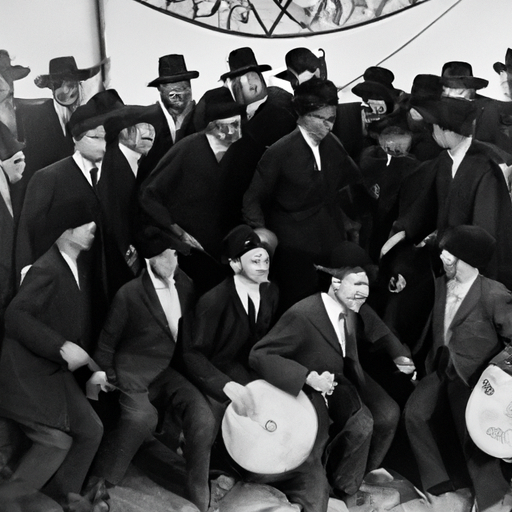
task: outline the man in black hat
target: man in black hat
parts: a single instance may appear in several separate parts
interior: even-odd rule
[[[327,257],[335,246],[347,237],[347,230],[352,228],[340,206],[340,191],[361,181],[360,171],[346,152],[336,137],[330,133],[335,120],[338,101],[336,88],[332,82],[313,77],[295,89],[294,106],[299,116],[296,129],[269,148],[261,158],[251,184],[244,197],[243,219],[253,227],[266,227],[277,235],[278,241],[275,264],[276,274],[282,293],[282,305],[284,309],[316,291],[317,277],[313,267],[314,262]]]
[[[503,349],[504,342],[512,338],[512,302],[510,292],[500,283],[480,275],[479,270],[486,267],[493,254],[497,241],[480,226],[460,225],[447,230],[439,243],[445,275],[436,279],[436,299],[428,329],[423,336],[421,349],[429,350],[425,366],[426,375],[420,380],[405,409],[405,418],[408,435],[418,466],[424,491],[436,496],[452,491],[461,486],[460,475],[453,475],[446,468],[443,459],[446,453],[441,440],[447,436],[448,424],[447,415],[452,415],[475,492],[478,510],[487,511],[509,510],[510,506],[501,508],[500,503],[505,494],[510,491],[510,486],[501,472],[499,459],[494,459],[478,449],[468,436],[465,424],[465,409],[472,389],[489,361]]]
[[[194,120],[195,102],[192,98],[191,80],[199,76],[199,71],[188,71],[183,55],[171,54],[160,57],[159,62],[159,76],[148,84],[148,87],[154,87],[158,89],[160,96],[159,100],[153,107],[151,112],[152,116],[151,123],[154,127],[156,134],[153,146],[147,156],[142,160],[137,181],[141,183],[147,178],[163,156],[167,153],[171,146],[186,136],[196,132]]]
[[[109,198],[103,194],[102,163],[105,151],[105,130],[103,125],[107,118],[116,110],[123,107],[123,103],[115,90],[108,90],[98,93],[74,112],[68,124],[75,146],[74,154],[51,165],[37,172],[28,186],[18,228],[15,255],[18,284],[22,269],[33,262],[48,250],[53,242],[49,235],[52,229],[53,211],[66,201],[85,201],[92,212],[98,229],[98,234],[91,250],[86,256],[88,270],[91,274],[95,290],[94,297],[95,313],[92,318],[96,323],[95,330],[99,331],[104,315],[109,296],[105,255],[103,212],[110,207]]]
[[[503,173],[492,155],[491,146],[472,139],[473,128],[478,108],[474,102],[453,98],[443,98],[436,101],[419,102],[415,108],[427,122],[433,125],[433,136],[437,143],[445,149],[437,158],[425,163],[405,184],[411,199],[409,208],[400,215],[394,226],[394,235],[383,247],[382,252],[386,253],[400,240],[406,238],[417,245],[435,230],[440,237],[446,228],[464,224],[480,226],[490,233],[497,241],[496,251],[485,267],[481,268],[483,274],[502,282],[512,288],[512,207]]]
[[[207,92],[204,97],[207,126],[204,131],[191,135],[180,141],[164,156],[143,186],[140,196],[140,205],[142,212],[142,227],[151,226],[158,228],[165,236],[172,236],[175,240],[173,247],[185,255],[193,254],[181,260],[180,264],[197,284],[201,292],[206,291],[227,277],[223,268],[211,259],[219,260],[222,253],[222,240],[226,233],[240,221],[240,210],[236,210],[236,202],[233,197],[230,169],[226,161],[229,150],[241,137],[241,115],[243,108],[233,100],[227,88],[219,88]],[[209,256],[200,255],[197,251],[206,252]]]
[[[38,104],[24,106],[21,110],[23,135],[23,139],[26,145],[26,154],[27,168],[21,185],[26,189],[28,182],[35,172],[55,162],[73,154],[74,148],[73,139],[67,128],[67,124],[72,114],[80,104],[81,99],[80,90],[80,83],[98,74],[101,68],[101,64],[89,68],[79,69],[74,58],[70,56],[51,59],[49,63],[49,73],[35,77],[34,83],[41,89],[48,88],[52,91],[53,98]]]
[[[101,422],[88,402],[73,373],[83,367],[97,368],[89,356],[92,344],[90,325],[87,277],[83,274],[79,256],[91,248],[94,240],[96,228],[94,216],[85,200],[67,199],[57,203],[48,216],[52,226],[47,228],[47,236],[55,242],[30,268],[15,298],[8,307],[6,314],[6,332],[0,362],[0,415],[17,421],[32,443],[15,470],[13,478],[26,482],[36,489],[40,489],[61,503],[65,503],[68,493],[80,493],[85,477],[102,437],[103,429]],[[106,375],[98,374],[100,386],[106,390]]]
[[[139,189],[137,179],[140,161],[151,150],[155,136],[154,127],[148,122],[152,120],[152,107],[130,105],[113,112],[112,116],[106,120],[104,126],[105,130],[106,148],[102,164],[104,172],[102,178],[102,196],[108,199],[108,208],[104,208],[105,243],[109,246],[106,252],[109,284],[109,293],[112,299],[121,286],[139,274],[143,265],[136,248],[137,197]]]
[[[499,62],[494,63],[493,68],[500,78],[500,84],[502,91],[504,95],[507,99],[507,101],[512,101],[512,49],[508,47],[505,58],[505,63]]]
[[[18,182],[22,177],[25,168],[24,145],[14,138],[7,126],[0,122],[0,237],[2,241],[0,249],[0,339],[3,332],[3,319],[5,310],[14,293],[15,287],[15,275],[13,266],[14,250],[14,235],[19,217],[19,212],[11,199],[11,185]]]
[[[358,350],[368,344],[384,346],[388,354],[398,367],[407,372],[415,371],[408,351],[390,331],[371,308],[364,304],[369,294],[368,276],[362,267],[366,262],[359,247],[349,242],[344,242],[332,252],[330,267],[316,267],[331,276],[325,292],[317,293],[298,302],[287,311],[270,331],[252,349],[249,360],[251,366],[264,380],[295,396],[303,389],[316,406],[320,407],[319,418],[328,413],[333,423],[329,430],[332,443],[327,447],[327,470],[332,487],[343,496],[354,494],[358,489],[366,472],[379,467],[393,439],[400,415],[399,407],[387,394],[363,369],[359,360]],[[329,489],[316,474],[314,478],[319,487],[315,492],[318,503],[309,504],[306,510],[326,510]],[[327,436],[326,426],[319,425],[318,437]]]
[[[180,483],[184,488],[184,496],[195,504],[201,512],[206,512],[210,497],[208,484],[210,452],[214,437],[214,422],[210,407],[203,396],[184,376],[181,357],[183,340],[190,325],[186,320],[195,303],[194,282],[178,267],[176,251],[169,248],[169,240],[156,236],[147,238],[140,246],[142,256],[147,259],[145,268],[140,276],[125,285],[118,291],[99,339],[94,358],[105,371],[108,377],[121,391],[120,398],[121,414],[115,428],[105,436],[91,472],[93,476],[104,478],[108,484],[117,485],[122,479],[133,457],[144,442],[152,440],[158,423],[158,408],[163,415],[167,409],[180,420],[185,439],[184,454],[186,461],[186,480]],[[159,455],[170,450],[159,443]]]

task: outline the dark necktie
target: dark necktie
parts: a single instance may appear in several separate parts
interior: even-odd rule
[[[91,180],[92,187],[95,192],[97,192],[98,176],[98,168],[96,167],[92,167],[94,168],[91,168],[89,172],[90,172]]]
[[[253,331],[255,327],[256,323],[256,319],[255,306],[253,302],[249,296],[248,299],[248,313],[249,323],[251,331]]]

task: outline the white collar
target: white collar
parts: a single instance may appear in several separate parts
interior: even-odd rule
[[[239,297],[247,313],[248,311],[248,298],[250,297],[255,307],[255,311],[256,319],[258,314],[260,302],[260,287],[259,283],[250,283],[246,280],[242,280],[239,275],[235,274],[233,277],[236,290]]]
[[[246,111],[248,119],[251,119],[260,106],[268,99],[268,95],[265,96],[265,97],[261,99],[247,105],[246,107]]]
[[[76,281],[78,287],[80,290],[80,285],[79,280],[77,263],[76,260],[72,259],[69,255],[59,249],[59,251],[63,258],[65,260],[69,267]]]
[[[164,280],[156,275],[152,269],[150,263],[148,259],[146,259],[146,267],[150,278],[155,289],[156,290],[161,289],[165,289],[174,284],[175,282],[174,278],[172,277],[166,280]]]
[[[98,169],[97,177],[98,183],[101,175],[101,169],[102,161],[94,163],[87,159],[83,157],[83,156],[80,152],[75,150],[75,151],[72,157],[79,168],[91,186],[92,186],[92,183],[90,174],[90,170],[95,167]]]
[[[59,122],[63,131],[64,136],[68,135],[67,134],[66,125],[70,118],[72,113],[69,108],[60,104],[53,98],[53,105],[59,120]]]
[[[298,125],[298,127],[304,139],[312,151],[314,156],[317,168],[316,170],[321,171],[321,159],[319,151],[319,144],[316,144],[310,136],[309,134],[302,126]]]
[[[171,136],[174,143],[176,136],[176,124],[174,119],[170,113],[168,111],[164,105],[161,99],[162,98],[158,98],[158,102],[163,112],[170,130]]]
[[[141,155],[132,149],[123,144],[119,141],[119,148],[120,150],[126,158],[135,177],[137,176],[139,161]]]

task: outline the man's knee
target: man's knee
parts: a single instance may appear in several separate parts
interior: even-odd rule
[[[140,400],[136,399],[131,399],[129,400],[121,401],[121,420],[123,423],[127,423],[141,430],[153,433],[156,429],[158,422],[158,411],[148,400],[144,399]]]

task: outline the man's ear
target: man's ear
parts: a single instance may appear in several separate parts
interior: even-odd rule
[[[334,291],[337,291],[339,288],[341,284],[341,280],[335,277],[332,277],[331,281],[331,285]]]
[[[238,259],[229,259],[229,263],[234,273],[237,274],[241,273],[242,269],[242,266],[240,258],[236,258]]]

